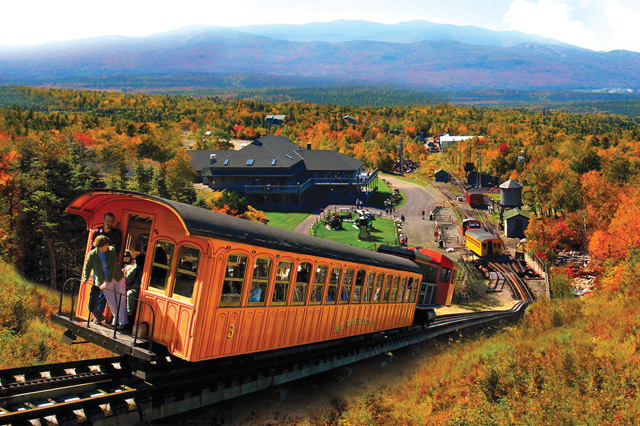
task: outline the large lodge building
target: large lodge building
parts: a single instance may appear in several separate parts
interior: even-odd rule
[[[191,165],[197,172],[201,182],[216,191],[226,190],[233,191],[246,198],[251,205],[262,210],[303,210],[314,204],[352,204],[358,199],[364,201],[376,191],[378,186],[377,171],[364,172],[364,162],[332,150],[311,150],[309,145],[304,149],[282,136],[268,135],[258,139],[239,150],[214,150],[188,151],[192,158]]]

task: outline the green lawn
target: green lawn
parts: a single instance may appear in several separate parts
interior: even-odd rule
[[[376,245],[386,244],[395,245],[395,229],[393,221],[389,219],[376,218],[373,222],[374,229],[371,233],[372,240],[368,241],[362,241],[358,240],[359,230],[353,227],[352,223],[343,222],[343,230],[329,230],[323,226],[321,222],[314,227],[314,235],[321,238],[346,244],[362,248],[370,249],[374,249]]]
[[[287,230],[293,231],[295,227],[308,217],[311,214],[307,212],[264,212],[264,213],[269,221],[267,225],[276,227]]]
[[[386,184],[381,180],[385,177],[381,175],[379,180],[378,178],[378,190],[371,197],[367,202],[367,204],[381,209],[385,209],[384,202],[392,195],[392,191],[387,184]],[[400,203],[395,206],[397,208],[403,205],[406,200],[404,194],[400,191],[401,199]]]

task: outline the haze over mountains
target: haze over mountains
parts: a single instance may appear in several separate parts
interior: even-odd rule
[[[75,81],[97,79],[103,81],[116,81],[124,76],[170,76],[178,85],[183,77],[238,74],[268,77],[280,76],[277,80],[283,85],[349,83],[402,86],[430,90],[507,89],[530,90],[544,89],[567,90],[584,90],[608,88],[640,89],[640,53],[627,51],[595,52],[537,36],[514,32],[496,32],[476,27],[435,24],[424,21],[413,21],[395,25],[380,24],[364,21],[336,21],[301,25],[268,25],[227,28],[208,26],[194,26],[144,37],[112,36],[23,47],[0,47],[0,84],[71,84]]]

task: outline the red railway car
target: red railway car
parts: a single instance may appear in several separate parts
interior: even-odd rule
[[[91,282],[78,290],[77,303],[71,302],[74,315],[56,314],[54,319],[68,328],[68,342],[80,337],[119,353],[151,360],[156,356],[147,343],[161,344],[172,355],[193,362],[235,355],[271,350],[410,326],[414,321],[418,291],[423,272],[418,264],[400,257],[361,249],[259,224],[160,198],[126,191],[99,190],[82,194],[71,201],[65,212],[82,216],[90,230],[100,226],[106,211],[116,215],[115,225],[123,232],[123,250],[131,250],[135,256],[143,246],[149,246],[142,277],[135,333],[119,331],[91,323],[87,306]]]
[[[392,254],[398,256],[411,260],[419,266],[422,272],[421,286],[417,306],[450,306],[453,294],[455,275],[458,269],[454,262],[445,255],[431,249],[411,247],[405,249],[391,246],[382,245],[378,249],[379,252]]]
[[[481,223],[478,219],[468,218],[463,220],[462,221],[462,233],[464,236],[466,232],[471,229],[482,229]]]
[[[484,205],[484,196],[479,190],[472,188],[466,190],[466,199],[470,206],[479,206]]]

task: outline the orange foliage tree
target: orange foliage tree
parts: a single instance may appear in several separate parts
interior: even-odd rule
[[[614,261],[621,261],[627,257],[631,248],[640,249],[640,222],[638,219],[640,216],[640,191],[636,188],[631,195],[621,195],[617,211],[606,229],[599,229],[595,231],[588,247],[595,257],[602,259],[610,259]]]

